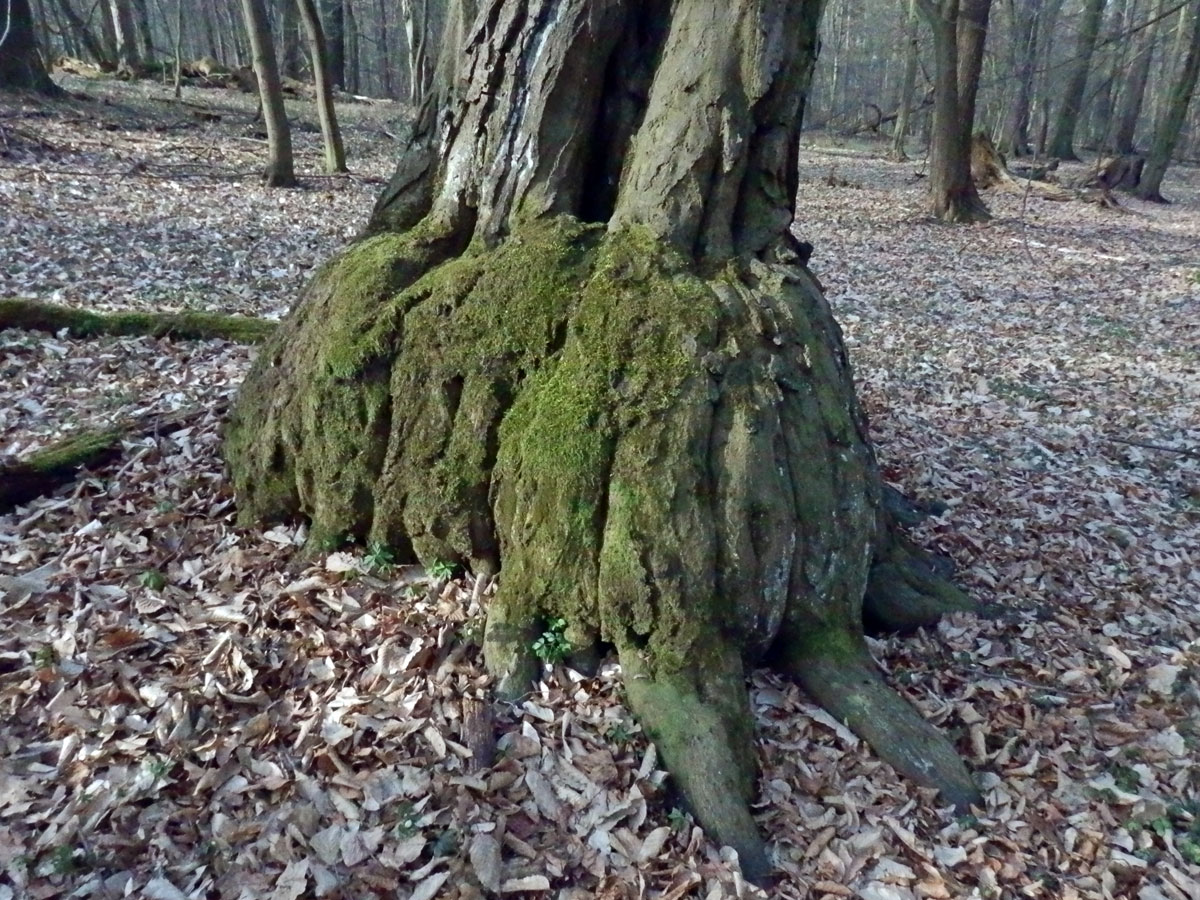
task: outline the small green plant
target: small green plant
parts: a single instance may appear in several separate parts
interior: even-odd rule
[[[460,835],[456,828],[451,827],[443,831],[438,837],[434,843],[432,849],[432,854],[434,858],[452,856],[458,852],[460,845]]]
[[[485,627],[485,622],[483,616],[475,616],[462,623],[458,630],[458,638],[461,643],[467,645],[482,646]]]
[[[363,562],[369,572],[382,573],[389,571],[395,564],[396,560],[393,551],[383,543],[377,542],[372,542],[363,556]]]
[[[58,655],[52,645],[48,644],[44,644],[33,653],[33,661],[36,668],[43,670],[53,668],[59,661]]]
[[[143,762],[144,767],[153,780],[157,781],[165,777],[173,767],[173,763],[168,757],[152,755]]]
[[[547,629],[533,642],[532,649],[535,655],[545,663],[552,665],[562,661],[570,652],[572,647],[565,635],[566,621],[561,618],[553,618],[547,621]]]
[[[159,500],[155,506],[155,512],[162,514],[169,513],[175,509],[175,504],[169,500]]]
[[[1140,787],[1140,778],[1137,772],[1132,768],[1128,766],[1120,764],[1115,764],[1110,769],[1115,784],[1121,791],[1136,794]]]
[[[428,569],[429,576],[436,580],[440,580],[449,579],[453,574],[454,568],[453,564],[441,560],[433,562]]]
[[[678,807],[673,807],[667,817],[668,823],[673,830],[678,831],[684,831],[689,825],[690,816]]]
[[[395,808],[397,818],[392,830],[394,835],[401,839],[415,835],[419,830],[420,815],[415,808],[412,802],[406,800],[399,802]]]
[[[1200,865],[1200,843],[1190,838],[1183,838],[1176,845],[1182,857],[1188,862],[1193,865]]]
[[[613,743],[621,744],[626,743],[632,739],[633,733],[627,723],[622,720],[612,725],[607,732],[607,739]]]
[[[79,867],[72,847],[64,845],[54,848],[49,855],[49,867],[52,874],[59,876],[68,876],[75,873]]]
[[[138,581],[140,585],[150,590],[157,591],[162,590],[167,584],[167,580],[164,574],[157,570],[148,570],[140,574]]]

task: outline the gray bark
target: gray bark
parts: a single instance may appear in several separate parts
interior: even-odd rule
[[[1162,120],[1157,124],[1153,140],[1136,194],[1143,199],[1162,202],[1161,185],[1179,139],[1182,128],[1200,76],[1200,2],[1193,2],[1184,12],[1190,12],[1190,28],[1186,54],[1176,80],[1172,87]]]
[[[1158,33],[1156,25],[1142,29],[1134,37],[1134,47],[1124,88],[1119,105],[1113,143],[1115,152],[1120,155],[1128,155],[1136,152],[1135,142],[1138,123],[1141,115]],[[1155,18],[1164,14],[1168,0],[1158,0],[1154,13]]]
[[[906,160],[905,143],[908,134],[918,63],[919,44],[918,39],[918,21],[916,9],[916,0],[908,0],[905,33],[904,65],[898,110],[893,136],[892,157],[899,160]]]
[[[289,187],[295,185],[294,166],[291,139],[271,33],[265,7],[264,0],[242,0],[242,8],[261,100],[263,115],[268,134],[269,158],[263,177],[268,186]]]
[[[1083,17],[1079,26],[1078,37],[1074,50],[1074,59],[1070,68],[1058,113],[1056,117],[1049,151],[1051,155],[1064,159],[1077,159],[1074,149],[1075,136],[1083,106],[1087,81],[1091,68],[1091,63],[1102,21],[1106,0],[1086,0]]]
[[[1037,55],[1039,0],[1008,0],[1010,24],[1010,57],[1016,89],[1008,109],[999,150],[1014,157],[1029,154],[1028,131]]]
[[[335,108],[330,74],[326,65],[326,46],[321,24],[314,0],[295,0],[307,37],[317,99],[318,114],[322,131],[326,172],[332,174],[346,171],[345,154]]]

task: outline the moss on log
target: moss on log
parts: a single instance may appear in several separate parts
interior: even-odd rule
[[[86,430],[63,439],[16,461],[0,464],[0,513],[5,513],[20,505],[47,494],[77,478],[85,468],[95,468],[106,464],[121,456],[123,442],[153,433],[181,428],[207,411],[194,409],[168,414],[148,414],[127,418],[107,428]]]
[[[278,323],[250,317],[200,312],[163,313],[147,312],[98,313],[76,308],[24,299],[0,299],[0,329],[10,328],[57,333],[65,329],[75,337],[118,336],[145,336],[192,340],[220,339],[240,343],[259,343],[276,330]]]

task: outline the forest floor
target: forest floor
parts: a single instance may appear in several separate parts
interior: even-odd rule
[[[499,714],[501,756],[490,769],[473,770],[463,735],[464,706],[486,681],[474,642],[490,586],[389,564],[384,554],[351,547],[306,565],[296,558],[303,528],[239,529],[219,454],[220,407],[236,390],[253,350],[228,343],[119,338],[82,339],[0,331],[0,455],[20,456],[60,436],[142,410],[212,409],[194,426],[130,442],[121,460],[0,520],[0,897],[471,898],[499,894],[572,898],[760,896],[672,802],[653,751],[621,704],[612,666],[593,679],[556,668],[525,701]],[[792,685],[760,672],[752,678],[763,772],[757,817],[775,852],[781,877],[772,898],[1200,898],[1200,170],[1173,169],[1163,191],[1178,203],[1159,207],[1123,198],[1119,209],[993,192],[991,223],[945,228],[924,217],[922,163],[888,163],[870,148],[824,144],[803,151],[798,225],[844,330],[882,464],[895,485],[949,505],[919,536],[958,561],[961,581],[977,598],[1009,607],[999,622],[958,615],[931,632],[871,641],[892,683],[955,738],[985,787],[986,809],[958,819],[903,780]],[[181,106],[159,85],[66,79],[88,99],[0,105],[0,293],[98,309],[206,309],[280,317],[314,269],[361,226],[388,168],[405,110],[395,103],[342,104],[352,177],[318,177],[319,135],[298,132],[300,189],[264,190],[253,176],[263,154],[245,95],[189,89]],[[295,119],[316,122],[310,104],[294,101]]]

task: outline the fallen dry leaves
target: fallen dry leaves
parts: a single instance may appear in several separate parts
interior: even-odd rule
[[[924,221],[912,166],[813,149],[805,153],[800,224],[845,330],[887,477],[950,506],[921,536],[959,561],[962,581],[980,598],[1006,607],[998,620],[954,616],[933,633],[872,642],[893,683],[957,739],[986,786],[987,808],[967,819],[943,814],[791,684],[760,672],[752,680],[763,767],[758,819],[773,842],[782,877],[770,896],[914,900],[918,898],[1194,898],[1200,896],[1200,802],[1198,783],[1200,459],[1137,445],[1200,448],[1200,175],[1178,170],[1166,189],[1184,202],[1167,209],[1129,202],[1124,213],[1001,194],[995,222],[956,230]],[[408,897],[752,897],[728,855],[673,809],[656,756],[622,706],[612,666],[593,679],[553,670],[523,703],[497,711],[498,749],[491,767],[474,764],[469,723],[488,691],[476,644],[491,585],[393,566],[365,548],[348,547],[307,562],[297,557],[302,528],[237,529],[214,416],[190,428],[131,442],[122,461],[0,521],[0,900],[65,896],[180,898]],[[0,291],[110,308],[185,302],[227,311],[277,313],[363,215],[375,188],[347,179],[295,192],[268,192],[247,181],[70,175],[143,161],[145,172],[194,157],[198,140],[225,166],[251,167],[253,160],[228,122],[170,132],[96,127],[130,115],[96,109],[17,122],[59,149],[22,145],[0,160],[5,255]],[[236,389],[250,352],[234,345],[126,339],[88,340],[0,333],[0,453],[23,453],[61,434],[130,410],[216,404]],[[364,118],[361,151],[385,160],[389,145]],[[824,184],[830,166],[861,190]]]

